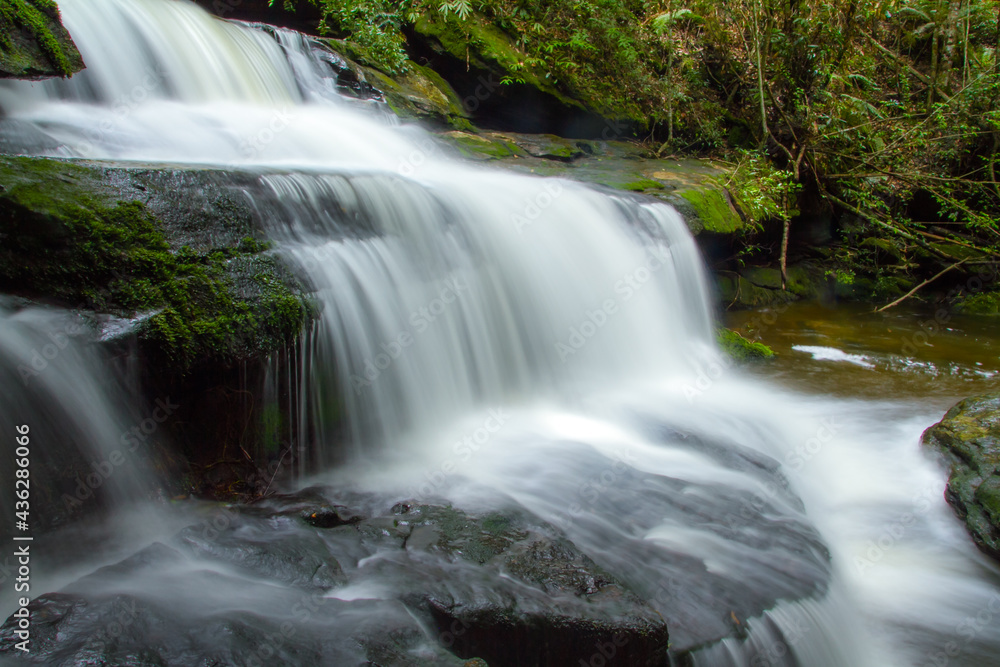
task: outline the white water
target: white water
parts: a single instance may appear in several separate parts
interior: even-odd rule
[[[34,152],[63,156],[284,168],[261,181],[279,197],[284,213],[271,221],[274,236],[316,291],[325,310],[302,347],[302,418],[316,437],[300,454],[315,472],[352,451],[353,462],[324,475],[345,484],[478,507],[508,496],[554,522],[600,563],[631,573],[629,583],[656,600],[677,642],[726,630],[730,611],[751,630],[747,642],[730,639],[695,656],[698,665],[985,665],[999,661],[997,570],[978,554],[942,500],[943,474],[918,450],[918,433],[940,416],[942,408],[797,397],[728,369],[712,345],[708,292],[696,248],[676,213],[667,207],[605,197],[573,184],[502,175],[440,160],[424,135],[338,99],[304,41],[288,32],[268,33],[212,19],[187,2],[156,0],[63,0],[60,7],[90,69],[67,83],[3,83],[0,100],[7,122],[35,142]],[[799,597],[810,577],[827,577],[813,542],[813,525],[832,554],[831,578],[814,598],[783,603],[750,620],[768,600]],[[348,417],[346,442],[337,441],[329,416],[339,399]],[[792,486],[789,494],[761,455],[773,457]],[[690,617],[675,620],[679,598]]]
[[[87,326],[77,318],[57,311],[38,308],[13,310],[0,304],[0,427],[12,443],[10,455],[3,457],[0,472],[8,481],[14,478],[13,440],[18,426],[28,426],[30,482],[35,510],[27,523],[35,529],[63,525],[101,506],[127,504],[149,496],[150,488],[146,472],[146,463],[130,429],[142,421],[129,411],[129,401],[94,350],[80,340],[86,337]],[[0,499],[0,509],[9,522],[14,520],[15,496],[12,482]]]

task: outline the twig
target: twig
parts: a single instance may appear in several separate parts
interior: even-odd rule
[[[924,281],[915,287],[909,292],[895,301],[875,310],[874,313],[879,313],[897,305],[908,298],[912,296],[923,287],[939,278],[951,270],[965,263],[967,260],[964,259],[949,266],[930,278]]]
[[[289,449],[284,452],[279,460],[277,467],[266,487],[264,493],[263,491],[262,497],[266,496],[269,489],[275,478],[286,455],[292,450],[290,446]]]

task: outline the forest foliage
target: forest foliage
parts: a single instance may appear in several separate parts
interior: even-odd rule
[[[389,69],[402,67],[406,56],[405,27],[423,12],[439,12],[453,21],[486,20],[509,34],[525,57],[519,66],[539,70],[566,91],[582,91],[622,117],[643,119],[647,141],[662,154],[707,154],[728,159],[745,172],[768,177],[751,179],[748,196],[762,207],[762,214],[785,224],[785,242],[801,198],[819,199],[905,245],[920,248],[945,263],[967,259],[941,247],[940,240],[973,246],[987,257],[995,257],[1000,239],[1000,185],[997,181],[1000,117],[1000,2],[958,0],[513,0],[311,0],[324,8],[326,27],[364,44]]]

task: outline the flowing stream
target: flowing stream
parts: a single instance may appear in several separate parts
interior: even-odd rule
[[[63,157],[253,169],[276,203],[262,212],[279,249],[315,294],[322,314],[300,343],[300,419],[314,435],[299,454],[301,484],[320,482],[396,497],[446,501],[472,510],[511,500],[555,525],[601,565],[620,574],[668,620],[673,656],[688,652],[696,665],[983,665],[1000,663],[1000,571],[977,551],[943,500],[944,472],[919,448],[918,437],[957,397],[987,388],[1000,363],[986,333],[953,348],[984,350],[946,366],[906,355],[892,346],[843,345],[845,334],[799,325],[811,315],[796,309],[777,315],[768,335],[790,341],[777,365],[752,372],[733,368],[715,348],[710,289],[696,245],[674,209],[628,196],[611,196],[567,181],[510,175],[443,159],[421,131],[399,125],[378,105],[339,97],[323,53],[294,32],[217,20],[184,0],[61,0],[62,15],[89,68],[69,81],[0,83],[0,136],[8,150]],[[26,395],[5,381],[0,425],[21,418],[52,422],[86,450],[117,439],[134,417],[116,413],[125,402],[75,342],[50,375],[47,393]],[[187,564],[177,580],[151,578],[118,585],[182,608],[187,595],[197,595],[205,610],[281,608],[288,593],[203,580],[204,565]],[[17,315],[0,312],[0,368],[16,381],[18,364],[52,329],[27,321],[51,315],[29,310]],[[176,509],[161,510],[157,522],[124,514],[102,532],[128,531],[133,545],[105,545],[86,560],[90,570],[183,525]],[[39,574],[53,589],[63,586],[88,569],[79,562]],[[118,503],[129,508],[145,483],[138,470],[121,478]],[[362,593],[333,591],[331,599],[354,600]],[[0,613],[13,605],[5,586]],[[42,417],[39,404],[59,414]]]

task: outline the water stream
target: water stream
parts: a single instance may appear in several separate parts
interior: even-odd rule
[[[674,209],[635,198],[609,196],[566,181],[528,178],[450,162],[433,153],[421,131],[394,123],[380,107],[339,98],[321,55],[296,33],[220,21],[185,0],[63,0],[59,6],[89,68],[68,82],[0,83],[0,133],[6,146],[49,156],[254,168],[278,204],[265,211],[272,238],[321,303],[321,317],[302,342],[300,416],[314,436],[300,454],[302,485],[318,482],[392,499],[442,500],[472,511],[510,500],[563,530],[574,543],[648,599],[669,624],[674,656],[692,650],[697,665],[985,665],[1000,662],[1000,570],[978,553],[942,498],[944,472],[919,449],[918,436],[957,398],[987,388],[1000,364],[988,333],[933,359],[893,347],[915,315],[830,332],[821,325],[836,316],[793,309],[776,315],[766,337],[780,339],[778,363],[755,371],[734,368],[714,347],[711,293],[695,243]],[[99,576],[90,583],[149,597],[178,614],[195,594],[204,613],[269,610],[274,619],[291,616],[293,590],[247,583],[192,555],[142,580]],[[40,575],[53,589],[174,531],[205,508],[193,504],[157,510],[160,525],[124,512],[95,533],[129,532],[130,538]],[[333,589],[328,623],[360,624],[400,613],[387,577],[373,590]],[[16,361],[25,325],[7,313],[0,316],[0,364]],[[82,392],[105,407],[79,407],[98,422],[121,398],[96,388]],[[1,423],[34,413],[5,396]],[[359,597],[371,603],[370,618],[346,607]],[[108,417],[112,435],[127,430],[128,417]],[[29,398],[75,410],[69,398]],[[346,429],[333,428],[334,416],[346,415]],[[5,586],[0,612],[12,605]]]

